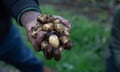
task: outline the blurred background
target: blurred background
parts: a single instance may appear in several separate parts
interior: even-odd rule
[[[44,64],[51,68],[56,70],[59,72],[105,72],[104,53],[104,48],[106,47],[109,40],[111,27],[112,18],[113,12],[115,8],[120,2],[119,0],[39,0],[40,4],[40,7],[43,13],[59,15],[71,21],[72,27],[71,34],[71,38],[74,44],[73,49],[70,51],[63,51],[62,54],[62,60],[57,62],[53,60],[46,60],[41,52],[37,53],[34,51],[31,45],[28,41],[26,36],[25,31],[23,28],[19,27],[22,35],[25,42],[36,55],[39,58],[44,62]],[[4,64],[6,63],[1,62],[0,65],[0,72],[20,72],[10,65]]]

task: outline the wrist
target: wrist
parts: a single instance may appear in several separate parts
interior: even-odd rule
[[[22,24],[25,28],[25,29],[29,31],[31,28],[31,27],[35,26],[37,22],[37,18],[40,14],[40,12],[32,11],[27,11],[29,12],[25,12],[21,17],[21,20],[20,20]]]

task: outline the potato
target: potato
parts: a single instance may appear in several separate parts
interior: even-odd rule
[[[52,31],[53,29],[53,23],[47,23],[43,25],[42,28],[43,31],[50,31],[48,30]]]
[[[38,16],[37,20],[41,23],[45,23],[46,21],[47,18],[48,20],[48,16],[45,14],[40,14],[42,15]]]
[[[47,48],[48,44],[48,42],[46,41],[42,41],[41,44],[41,48],[42,50],[46,48]]]
[[[50,35],[49,38],[49,42],[53,48],[58,48],[60,43],[59,42],[58,36],[56,35]]]
[[[59,19],[55,19],[54,22],[54,24],[60,23],[60,20]]]
[[[66,36],[62,36],[61,35],[60,40],[62,43],[62,44],[66,44],[69,40],[70,39]]]
[[[63,33],[64,29],[64,26],[61,24],[59,23],[54,25],[56,31],[60,33]]]

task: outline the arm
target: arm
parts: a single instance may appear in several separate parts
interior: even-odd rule
[[[7,8],[9,12],[10,10],[11,16],[12,14],[13,18],[14,16],[17,21],[18,22],[22,25],[23,25],[27,32],[28,37],[35,49],[35,50],[39,50],[39,43],[40,43],[42,38],[43,38],[45,33],[43,32],[39,32],[39,34],[38,34],[36,39],[34,39],[31,37],[30,30],[32,26],[36,25],[37,21],[36,19],[39,14],[40,16],[40,11],[37,0],[9,0],[11,1],[7,0],[2,0],[2,2]],[[60,19],[64,24],[65,22],[65,24],[70,26],[70,22],[69,24],[68,20],[66,20],[59,16],[55,16],[55,17]]]
[[[22,14],[24,14],[26,12],[31,11],[40,12],[40,10],[37,0],[2,0],[0,1],[4,4],[8,11],[9,12],[11,13],[11,17],[12,15],[17,21],[18,22],[21,24],[20,17],[21,19]]]
[[[115,11],[113,19],[113,25],[111,35],[109,46],[112,56],[113,59],[115,64],[119,71],[120,71],[120,17],[119,19],[120,13],[120,5]]]
[[[36,24],[36,19],[39,14],[40,16],[40,9],[38,3],[38,1],[36,0],[1,0],[2,4],[4,4],[4,5],[8,11],[11,15],[13,17],[17,20],[18,23],[24,27],[25,27],[25,28],[27,32],[28,37],[31,42],[33,45],[35,49],[36,50],[40,49],[38,48],[38,44],[37,40],[32,39],[29,31],[31,27],[32,26]],[[38,38],[39,42],[41,38],[41,34],[43,37],[43,35],[41,32],[39,38],[38,36],[39,40]]]
[[[20,23],[20,19],[22,15],[26,12],[31,11],[40,12],[40,9],[38,5],[38,1],[36,0],[1,0],[1,1],[5,6],[8,11],[9,13],[10,11],[11,16],[15,18],[17,21],[18,22]]]

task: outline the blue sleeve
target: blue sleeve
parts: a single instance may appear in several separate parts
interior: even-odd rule
[[[32,11],[30,10],[35,11],[39,11],[40,12],[39,4],[37,0],[1,0],[1,1],[5,6],[10,13],[12,17],[14,17],[18,22],[20,18],[20,17],[23,13],[27,11]]]

